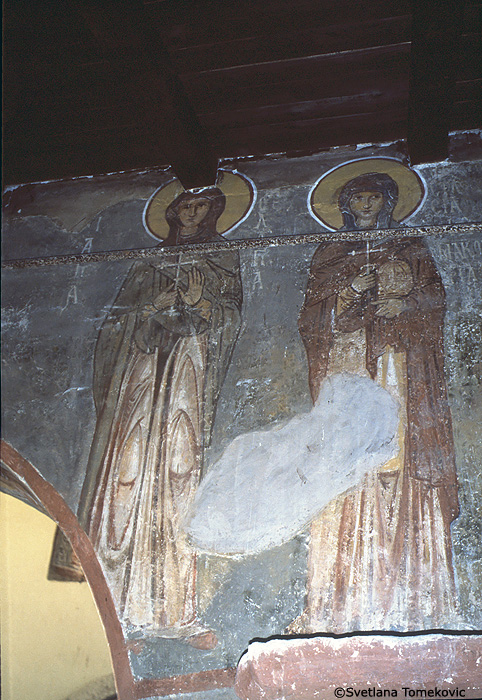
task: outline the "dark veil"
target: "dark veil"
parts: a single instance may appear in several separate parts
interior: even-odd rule
[[[380,192],[383,196],[384,200],[382,208],[378,215],[376,228],[384,229],[393,227],[392,215],[398,200],[398,185],[387,173],[368,173],[356,177],[348,181],[343,187],[340,193],[338,201],[339,208],[343,216],[343,226],[341,230],[354,230],[357,228],[356,223],[356,219],[349,206],[350,200],[353,195],[362,192],[371,191]]]
[[[226,198],[222,191],[217,187],[213,187],[197,193],[187,192],[183,192],[170,203],[166,210],[165,218],[169,225],[169,233],[167,237],[160,245],[163,246],[173,246],[180,245],[183,241],[180,236],[182,225],[178,215],[179,205],[186,200],[199,199],[205,199],[210,201],[211,206],[204,219],[199,226],[197,233],[189,239],[189,243],[198,243],[207,242],[219,237],[216,227],[217,221],[225,209],[226,203]]]

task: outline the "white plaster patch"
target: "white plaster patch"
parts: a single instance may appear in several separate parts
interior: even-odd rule
[[[394,437],[398,422],[398,405],[389,393],[368,378],[344,373],[330,376],[322,384],[318,401],[310,412],[298,415],[285,424],[238,436],[226,449],[219,460],[215,463],[198,489],[187,528],[193,542],[199,549],[225,554],[239,554],[254,553],[282,544],[298,532],[337,495],[355,486],[368,471],[384,463],[396,453]]]

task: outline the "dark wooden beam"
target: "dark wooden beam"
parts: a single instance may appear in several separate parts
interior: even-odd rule
[[[286,49],[289,53],[291,40],[298,31],[304,32],[313,28],[323,33],[324,29],[334,25],[366,22],[372,20],[380,20],[407,15],[411,12],[411,0],[371,0],[357,3],[351,0],[265,0],[258,2],[251,0],[237,0],[233,2],[221,2],[217,0],[198,0],[191,2],[176,0],[147,0],[150,14],[162,36],[168,51],[199,46],[208,49],[219,44],[261,39],[267,44],[283,34],[288,42]]]
[[[480,0],[373,0],[358,4],[348,0],[276,0],[224,2],[203,0],[191,3],[174,0],[65,0],[61,3],[5,0],[4,25],[4,183],[13,184],[171,165],[186,188],[213,184],[219,158],[280,153],[311,153],[334,145],[408,138],[413,163],[446,158],[448,131],[480,127]]]
[[[400,45],[379,47],[339,54],[324,54],[263,64],[253,64],[226,70],[219,70],[196,75],[183,76],[183,80],[199,115],[214,111],[232,111],[249,108],[255,109],[288,102],[292,103],[350,95],[385,91],[391,85],[405,81],[408,89],[410,61],[410,45],[408,41]]]
[[[168,54],[148,20],[143,3],[138,0],[105,0],[100,3],[96,0],[69,0],[71,4],[89,28],[94,38],[102,48],[107,59],[120,60],[125,49],[134,47],[152,69],[144,74],[142,89],[149,92],[157,106],[150,115],[140,115],[141,122],[150,133],[154,160],[160,165],[169,164],[186,189],[215,184],[218,159],[208,138],[172,65]]]
[[[292,26],[273,26],[269,34],[269,42],[264,34],[245,37],[240,36],[224,41],[197,44],[193,46],[181,46],[168,36],[162,38],[180,75],[213,70],[229,69],[245,65],[277,62],[306,57],[365,49],[373,47],[409,43],[411,36],[411,14],[394,17],[367,19],[360,21],[346,21],[327,26],[325,16],[321,14],[324,23],[318,16],[297,30]]]
[[[223,157],[261,156],[267,153],[286,153],[290,155],[307,155],[333,146],[350,145],[361,143],[373,143],[403,139],[406,132],[406,106],[398,104],[390,108],[377,108],[369,112],[314,119],[300,119],[293,121],[235,128],[223,128],[217,136],[219,140],[219,149]]]
[[[462,0],[413,0],[413,9],[410,88],[407,141],[410,159],[413,164],[440,161],[448,157],[448,137],[450,121],[455,94],[455,78],[463,5]]]

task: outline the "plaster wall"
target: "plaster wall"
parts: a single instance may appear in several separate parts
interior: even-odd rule
[[[306,352],[298,330],[299,314],[305,302],[310,266],[319,245],[335,239],[371,246],[374,255],[378,246],[407,239],[422,239],[445,289],[445,318],[440,332],[445,344],[444,364],[436,383],[446,383],[454,436],[460,512],[450,527],[457,594],[457,613],[440,618],[443,629],[482,629],[481,442],[479,430],[482,410],[480,337],[482,261],[480,186],[482,171],[477,134],[452,136],[450,161],[407,168],[403,143],[343,148],[305,158],[273,158],[222,164],[226,172],[240,172],[252,188],[252,201],[241,221],[211,248],[184,247],[182,264],[197,266],[215,250],[239,256],[242,301],[239,324],[216,401],[210,443],[203,451],[204,476],[217,472],[223,454],[237,437],[279,429],[312,410]],[[51,183],[40,183],[13,188],[5,193],[4,224],[4,438],[39,470],[76,513],[80,501],[96,426],[93,361],[99,334],[134,261],[148,267],[153,260],[161,271],[181,267],[178,251],[158,248],[159,243],[145,225],[146,205],[154,193],[170,183],[174,174],[162,169]],[[201,650],[167,634],[154,634],[126,620],[123,624],[133,677],[143,698],[159,679],[233,669],[251,639],[282,635],[305,608],[310,555],[310,524],[308,518],[290,537],[254,553],[229,556],[220,548],[197,553],[197,612],[219,641],[214,648]],[[310,211],[310,198],[320,178],[354,161],[369,161],[373,171],[382,159],[399,163],[423,182],[423,202],[391,231],[333,231]],[[200,694],[185,690],[184,698],[234,698],[233,689],[214,686]],[[404,630],[401,620],[387,622],[383,629]],[[219,509],[229,522],[235,501]],[[273,461],[273,453],[259,461],[260,469]],[[428,616],[416,629],[436,626]],[[290,463],[294,450],[285,447],[285,463]],[[443,538],[440,524],[433,527],[435,539]],[[234,472],[244,475],[241,460]],[[279,500],[266,509],[280,510]],[[244,500],[255,500],[255,490]],[[147,553],[142,562],[149,568]]]

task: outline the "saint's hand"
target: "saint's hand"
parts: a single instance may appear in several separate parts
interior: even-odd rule
[[[376,316],[392,319],[406,311],[410,308],[406,299],[397,297],[393,297],[389,298],[381,299],[372,302],[372,305],[378,307],[375,313]]]
[[[364,272],[357,275],[352,281],[351,286],[356,292],[360,294],[373,288],[376,286],[377,282],[376,272],[372,269],[369,269]]]
[[[158,310],[164,310],[171,307],[175,304],[177,296],[177,292],[173,284],[172,284],[161,292],[154,300],[153,303],[154,307]]]
[[[188,287],[187,292],[179,291],[181,298],[184,303],[190,306],[195,306],[201,298],[203,292],[205,280],[204,274],[197,268],[193,267],[189,272],[187,277]]]

